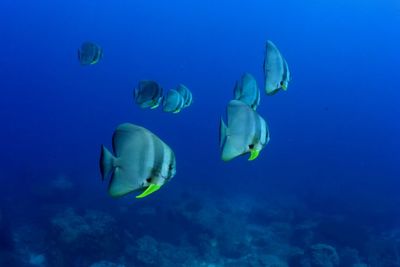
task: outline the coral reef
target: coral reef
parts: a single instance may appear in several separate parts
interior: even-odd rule
[[[39,267],[43,267],[46,266],[46,259],[44,255],[42,254],[30,254],[29,259],[28,261],[30,265]]]
[[[16,249],[14,250],[15,256],[18,260],[20,265],[24,265],[41,267],[48,266],[46,257],[45,253],[47,252],[46,237],[45,239],[46,234],[44,230],[36,227],[32,225],[25,225],[15,229],[13,233],[13,241]]]
[[[125,267],[125,265],[118,264],[111,262],[102,260],[102,261],[97,262],[90,265],[89,267]]]
[[[60,240],[66,243],[72,243],[78,239],[88,237],[99,238],[103,237],[112,232],[113,225],[115,224],[115,220],[107,214],[101,212],[90,210],[86,211],[83,216],[79,215],[71,208],[67,208],[65,211],[58,214],[53,218],[51,222],[53,226],[55,231],[59,233]]]
[[[325,244],[316,244],[311,246],[309,251],[310,255],[310,263],[312,267],[334,267],[339,265],[339,257],[337,253],[335,248],[329,245]]]
[[[116,222],[113,217],[104,212],[92,210],[87,210],[81,215],[76,212],[73,208],[67,208],[66,210],[57,214],[51,221],[51,228],[52,226],[51,237],[52,241],[59,250],[53,248],[51,258],[55,259],[56,263],[52,263],[53,266],[57,265],[68,266],[72,266],[71,260],[80,263],[77,265],[88,266],[90,262],[99,261],[111,255],[112,259],[118,257],[119,253],[122,249],[122,243],[116,226]]]
[[[284,267],[290,266],[309,267],[390,267],[399,265],[400,231],[396,230],[372,234],[363,247],[342,246],[343,238],[330,240],[339,242],[327,243],[326,233],[336,233],[341,229],[327,229],[327,225],[342,225],[342,220],[337,224],[338,219],[328,219],[308,212],[300,205],[257,201],[249,196],[238,196],[228,199],[184,195],[161,204],[148,201],[136,207],[119,205],[117,209],[101,210],[69,208],[54,213],[46,225],[27,224],[13,229],[12,245],[16,248],[13,258],[0,255],[1,266],[10,266],[45,267],[49,266],[66,267],[123,267],[127,266],[158,267],[186,266],[191,267]],[[348,244],[360,244],[359,240]],[[364,238],[365,232],[357,236]]]

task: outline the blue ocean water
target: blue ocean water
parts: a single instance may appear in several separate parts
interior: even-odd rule
[[[1,142],[2,154],[0,164],[0,266],[285,266],[400,266],[400,140],[398,70],[400,66],[400,4],[397,0],[279,1],[184,1],[180,0],[164,1],[107,1],[103,0],[37,1],[3,0],[0,4],[0,89]],[[272,140],[255,161],[239,158],[227,163],[220,160],[218,133],[219,121],[232,94],[235,82],[243,72],[252,72],[262,90],[265,40],[272,40],[284,54],[293,75],[288,91],[267,97],[263,91],[258,111],[269,123]],[[177,176],[160,191],[142,200],[136,200],[132,195],[115,200],[107,195],[107,183],[101,181],[98,163],[101,143],[111,148],[112,132],[123,121],[141,125],[155,133],[174,149],[177,160]],[[133,102],[133,88],[143,79],[156,80],[167,90],[182,82],[193,91],[194,104],[178,114],[168,114],[158,110],[139,109]],[[94,66],[81,66],[77,59],[77,50],[84,41],[92,41],[101,45],[104,51],[103,59]]]

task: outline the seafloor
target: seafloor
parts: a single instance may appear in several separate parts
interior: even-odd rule
[[[244,267],[256,267],[260,266],[279,267],[290,266],[313,267],[348,266],[352,267],[381,266],[393,267],[400,266],[400,229],[380,230],[350,221],[344,214],[329,215],[310,210],[304,202],[293,197],[273,196],[269,202],[262,198],[244,194],[231,196],[199,191],[174,193],[172,197],[159,196],[142,201],[137,201],[128,196],[122,200],[114,200],[107,197],[94,198],[78,190],[64,177],[59,177],[47,186],[36,188],[28,193],[25,201],[9,198],[4,201],[0,216],[0,266],[102,267],[143,266],[167,267],[171,266]]]

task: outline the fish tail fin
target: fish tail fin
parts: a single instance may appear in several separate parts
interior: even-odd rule
[[[227,129],[228,131],[227,127],[222,118],[220,120],[220,147],[224,147],[223,146],[226,140],[227,134]]]
[[[101,146],[100,165],[100,169],[103,181],[111,172],[112,172],[114,168],[114,164],[115,158],[109,150],[103,145]]]

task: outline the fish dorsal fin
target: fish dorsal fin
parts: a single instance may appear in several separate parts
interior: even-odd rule
[[[150,184],[150,185],[144,192],[137,196],[136,197],[136,198],[140,199],[138,198],[143,198],[157,191],[161,188],[161,185],[154,184]]]
[[[126,151],[130,151],[131,147],[128,146],[130,145],[134,145],[132,142],[132,136],[137,137],[137,133],[140,132],[144,133],[148,133],[148,132],[145,128],[135,125],[129,123],[126,123],[119,125],[115,132],[114,131],[113,140],[113,149],[115,153],[115,156],[118,157]]]

